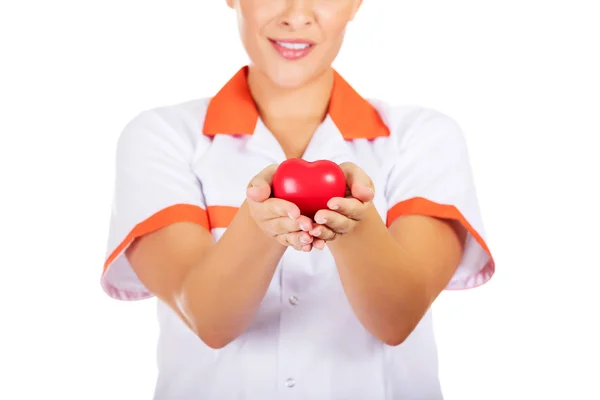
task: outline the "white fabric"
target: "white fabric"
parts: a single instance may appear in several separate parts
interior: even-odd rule
[[[332,255],[328,250],[305,253],[288,250],[281,261],[252,326],[239,338],[223,349],[214,350],[203,344],[166,305],[159,302],[160,338],[158,348],[159,373],[155,400],[293,399],[304,400],[372,400],[442,400],[437,373],[437,356],[430,311],[404,343],[396,347],[387,346],[369,334],[355,317],[344,293]],[[163,209],[178,204],[190,204],[202,208],[241,205],[249,179],[268,164],[280,162],[285,158],[277,142],[260,120],[253,135],[218,135],[209,140],[201,131],[207,101],[202,100],[143,113],[127,127],[118,146],[116,196],[111,225],[108,255],[127,238],[135,227]],[[383,220],[395,205],[416,197],[455,207],[483,237],[483,230],[463,137],[457,125],[449,118],[433,110],[410,107],[391,108],[382,103],[374,103],[391,131],[391,136],[368,140],[345,141],[331,118],[327,118],[316,132],[306,152],[305,158],[355,162],[371,176],[376,186],[375,204]],[[103,275],[103,286],[109,295],[122,300],[151,296],[131,271],[122,253]],[[470,287],[489,279],[494,268],[486,253],[470,234],[465,258],[449,287]],[[211,232],[217,241],[225,229],[214,228]]]
[[[134,238],[130,236],[134,230],[141,227],[144,233],[149,233],[141,224],[150,222],[154,230],[161,226],[159,219],[165,220],[158,213],[173,205],[185,204],[206,209],[200,182],[190,167],[196,150],[208,147],[210,141],[197,133],[198,116],[202,116],[206,105],[206,101],[197,101],[173,107],[149,110],[140,114],[127,125],[120,136],[117,147],[115,187],[109,234],[107,260],[115,250],[120,250],[114,261],[107,266],[101,281],[103,289],[112,297],[123,300],[136,300],[151,297],[151,293],[146,290],[130,267],[124,251]]]
[[[428,211],[435,211],[441,206],[454,206],[469,224],[469,229],[463,261],[447,287],[449,289],[466,289],[481,285],[491,278],[494,271],[493,261],[490,256],[474,237],[474,231],[484,238],[485,234],[472,174],[467,146],[462,130],[454,120],[443,114],[427,109],[412,112],[409,124],[405,124],[405,131],[393,131],[391,138],[393,142],[391,159],[395,160],[385,190],[390,210],[399,203],[415,198],[428,200],[417,205],[415,212],[428,215]]]

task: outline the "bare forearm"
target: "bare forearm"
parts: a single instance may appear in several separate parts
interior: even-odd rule
[[[245,202],[223,236],[211,249],[197,266],[189,271],[184,281],[180,304],[180,308],[198,335],[211,347],[223,347],[244,332],[251,323],[272,279],[277,266],[286,248],[264,234],[253,220]]]
[[[354,231],[337,239],[328,245],[334,256],[345,292],[355,313],[365,328],[387,344],[394,345],[401,343],[411,332],[429,306],[428,294],[423,279],[423,275],[416,272],[417,265],[411,261],[409,252],[405,251],[391,235],[377,213],[373,206],[367,218],[359,224]]]

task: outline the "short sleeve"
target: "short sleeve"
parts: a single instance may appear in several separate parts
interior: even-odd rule
[[[386,197],[389,205],[386,224],[390,226],[398,218],[405,215],[423,215],[459,221],[468,232],[464,254],[460,265],[448,285],[446,289],[466,289],[478,286],[488,281],[495,272],[495,263],[486,242],[484,228],[474,184],[466,142],[460,126],[451,118],[435,110],[423,109],[403,133],[393,132],[390,139],[394,142],[393,147],[398,150],[386,187]]]
[[[200,183],[192,170],[191,163],[195,150],[193,142],[170,124],[164,117],[154,111],[146,111],[135,118],[126,126],[117,143],[115,174],[115,188],[109,229],[108,246],[101,281],[102,288],[110,297],[121,300],[139,300],[153,296],[139,280],[130,265],[125,254],[127,247],[137,238],[177,222],[193,222],[208,228],[207,214]]]

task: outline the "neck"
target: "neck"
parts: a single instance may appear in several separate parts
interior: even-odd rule
[[[319,124],[324,120],[328,112],[328,107],[332,89],[334,76],[331,68],[308,83],[297,88],[286,88],[275,85],[271,80],[255,68],[250,67],[248,74],[248,84],[261,118],[267,125],[271,122],[286,121],[291,122],[298,121]]]

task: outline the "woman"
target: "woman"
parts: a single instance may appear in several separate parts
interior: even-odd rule
[[[430,306],[442,290],[474,287],[487,281],[493,274],[494,262],[485,243],[465,142],[459,127],[452,119],[434,110],[412,107],[395,107],[362,98],[330,67],[341,46],[346,27],[359,9],[361,0],[227,0],[227,4],[237,12],[242,40],[253,64],[240,70],[214,97],[142,112],[125,129],[118,143],[116,188],[107,259],[101,283],[109,296],[131,301],[155,296],[159,299],[159,374],[155,399],[441,399]],[[271,197],[271,180],[278,164],[288,158],[330,159],[343,167],[350,195],[332,200],[310,220],[294,204]]]

